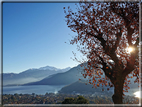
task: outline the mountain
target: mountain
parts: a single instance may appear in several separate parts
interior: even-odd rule
[[[44,66],[46,67],[40,67],[39,70],[49,70],[60,71],[65,72],[71,69],[72,68],[68,67],[63,69],[61,69],[49,66]]]
[[[60,70],[63,72],[65,72],[71,69],[72,68],[68,67]]]
[[[88,76],[85,80],[83,77],[81,73],[82,71],[83,73],[83,67],[82,67],[79,65],[75,67],[70,69],[69,71],[55,74],[49,76],[39,81],[35,82],[33,82],[25,84],[23,85],[66,85],[66,86],[62,88],[59,92],[62,93],[71,93],[75,92],[82,93],[86,93],[90,92],[93,93],[97,91],[98,92],[100,92],[102,89],[102,86],[100,85],[101,87],[93,88],[92,89],[92,85],[89,84],[85,85],[85,81],[88,80]],[[134,90],[138,90],[138,84],[134,84],[134,82],[135,78],[130,78],[131,80],[131,84],[129,84],[130,90],[128,91],[132,94]],[[110,93],[113,93],[114,89],[114,87],[110,88]],[[108,93],[108,91],[106,91],[109,86],[108,87],[104,87],[104,92]],[[102,75],[102,79],[104,76],[106,75]],[[77,80],[81,79],[81,81],[79,81]]]
[[[40,69],[36,69],[32,68],[34,69],[29,69],[18,74],[14,73],[3,73],[3,85],[14,85],[18,84],[17,85],[21,84],[25,84],[31,82],[39,81],[46,77],[48,77],[50,75],[57,74],[55,73],[65,72],[70,69],[70,67],[63,69],[56,69],[58,68],[47,66],[49,67],[45,66],[47,67],[41,67],[45,69],[38,68]],[[51,69],[52,68],[54,69]]]
[[[81,71],[83,74],[84,70],[83,71],[84,67],[82,67],[79,65],[77,66],[72,68],[66,72],[63,72],[51,75],[39,81],[35,82],[33,82],[25,84],[23,85],[68,85],[77,81],[80,79],[84,80],[88,80],[88,76],[86,79],[82,76]],[[84,65],[85,67],[87,63],[84,63]],[[103,78],[105,75],[102,75]]]
[[[67,93],[65,94],[70,93],[79,93],[83,94],[88,93],[86,94],[92,93],[96,93],[94,92],[101,93],[105,93],[105,94],[109,92],[109,93],[113,93],[114,88],[110,88],[110,89],[111,90],[107,91],[108,86],[106,87],[101,87],[103,86],[99,87],[95,88],[95,87],[92,88],[93,85],[89,84],[86,85],[86,82],[83,80],[79,80],[73,83],[63,87],[60,91],[57,92],[62,93]],[[101,90],[104,89],[104,91]]]
[[[40,67],[39,70],[48,70],[46,69],[51,70],[52,70],[56,71],[61,70],[61,69],[49,66],[44,66],[46,67]]]
[[[62,72],[55,74],[49,76],[39,81],[35,82],[33,82],[25,84],[23,85],[63,85],[70,84],[77,81],[78,80],[80,79],[78,78],[83,79],[83,77],[81,73],[83,70],[83,66],[82,68],[79,64],[78,66],[72,68],[66,72]]]
[[[92,93],[99,94],[107,94],[111,95],[110,94],[112,95],[114,92],[114,87],[111,87],[111,88],[108,86],[101,87],[103,86],[100,84],[100,87],[94,88],[93,85],[89,84],[86,85],[86,81],[82,80],[79,80],[71,84],[65,86],[59,91],[58,92],[60,93],[69,94],[73,93],[71,94],[75,93],[86,94],[84,93],[89,94],[94,94]],[[131,83],[133,84],[129,84],[130,89],[128,90],[129,91],[124,93],[124,94],[129,95],[133,95],[134,92],[139,91],[138,84]],[[106,89],[109,88],[109,90]],[[103,89],[104,91],[101,90]]]

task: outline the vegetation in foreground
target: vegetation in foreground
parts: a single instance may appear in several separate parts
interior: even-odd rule
[[[69,98],[67,98],[61,103],[64,104],[89,104],[89,101],[82,96],[78,96],[77,98],[71,98],[73,97]]]
[[[15,95],[9,94],[4,94],[3,97],[3,104],[66,104],[68,103],[64,101],[67,101],[72,100],[74,101],[70,103],[74,104],[72,103],[77,103],[81,104],[83,103],[88,104],[86,103],[91,104],[113,104],[113,102],[111,98],[111,96],[105,95],[97,96],[99,95],[89,94],[84,95],[70,94],[61,94],[47,93],[44,95],[37,95],[33,93],[34,94],[13,94]],[[123,100],[123,103],[126,104],[139,104],[139,99],[133,96],[125,96]],[[79,100],[79,99],[83,99],[81,100]],[[83,101],[83,102],[80,101],[84,100]],[[78,100],[77,102],[77,98]]]

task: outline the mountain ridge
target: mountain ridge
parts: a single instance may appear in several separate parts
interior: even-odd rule
[[[38,81],[43,79],[44,78],[49,76],[50,75],[55,74],[61,72],[65,72],[70,69],[72,68],[68,67],[64,69],[59,69],[55,71],[56,70],[52,70],[46,69],[45,70],[39,69],[33,68],[35,69],[28,69],[22,72],[18,73],[3,73],[3,84],[5,87],[5,85],[20,84],[24,84],[26,83]]]
[[[79,78],[83,79],[83,77],[81,73],[83,70],[83,66],[82,68],[79,64],[78,66],[74,67],[69,70],[68,71],[55,74],[51,75],[50,76],[43,79],[39,81],[35,82],[33,82],[25,84],[23,85],[64,85],[72,83],[77,81],[78,79],[79,81]]]

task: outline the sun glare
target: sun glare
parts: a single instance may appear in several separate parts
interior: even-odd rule
[[[132,47],[128,47],[126,50],[130,53],[134,50]]]
[[[135,97],[141,98],[140,94],[142,93],[139,91],[138,91],[134,93]]]

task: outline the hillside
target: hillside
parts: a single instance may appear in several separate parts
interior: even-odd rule
[[[73,83],[62,88],[59,92],[60,93],[82,93],[83,94],[88,93],[86,94],[93,93],[97,93],[95,92],[100,93],[106,93],[104,94],[109,93],[113,93],[114,88],[111,88],[108,92],[107,89],[109,87],[98,87],[96,88],[91,86],[93,85],[89,84],[86,85],[86,82],[84,80],[80,80],[78,81],[77,81]],[[101,90],[104,89],[104,91]]]
[[[49,76],[50,75],[56,74],[61,72],[65,72],[70,69],[69,67],[66,69],[56,69],[54,66],[54,68],[52,67],[54,69],[51,69],[51,67],[49,69],[49,65],[47,68],[46,66],[46,70],[44,66],[44,69],[38,68],[40,69],[29,69],[25,71],[18,73],[19,74],[13,73],[3,73],[3,85],[10,85],[23,84],[31,82],[39,81]]]
[[[81,72],[82,70],[83,72],[83,68],[79,65],[76,67],[72,68],[68,71],[67,72],[59,73],[51,75],[50,76],[43,79],[41,81],[29,83],[24,85],[65,85],[70,84],[77,81],[78,79],[79,81],[79,78],[83,79]]]
[[[61,93],[67,93],[69,94],[74,93],[89,94],[95,94],[93,93],[98,94],[111,94],[111,96],[114,92],[114,87],[109,88],[110,87],[108,86],[101,87],[103,86],[99,85],[101,86],[96,88],[94,87],[92,88],[93,85],[87,83],[86,81],[82,80],[79,80],[71,84],[65,86],[58,92]],[[138,84],[135,84],[133,83],[129,85],[130,89],[128,90],[128,94],[127,92],[125,93],[126,95],[131,94],[131,96],[134,92],[139,91]],[[109,89],[108,91],[107,89],[108,87]],[[101,90],[103,89],[104,91]],[[87,84],[86,86],[86,82]]]

